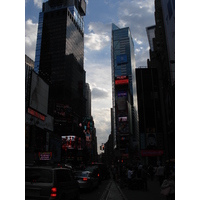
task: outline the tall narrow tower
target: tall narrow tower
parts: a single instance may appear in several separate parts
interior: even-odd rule
[[[111,64],[112,70],[112,97],[113,107],[114,129],[114,145],[118,150],[118,158],[120,155],[120,159],[132,159],[138,155],[138,143],[139,139],[138,120],[137,90],[136,87],[135,66],[134,45],[129,27],[124,28],[120,29],[116,25],[112,24]]]

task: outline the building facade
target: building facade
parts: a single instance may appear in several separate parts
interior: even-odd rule
[[[153,38],[153,49],[151,48],[149,52],[150,54],[150,59],[147,60],[148,68],[156,68],[158,73],[159,91],[160,96],[159,96],[161,104],[161,110],[163,135],[164,147],[163,146],[164,151],[163,160],[167,161],[175,159],[175,62],[174,58],[175,50],[175,22],[174,24],[175,16],[175,1],[171,0],[165,1],[159,0],[155,0],[155,23],[156,21],[155,30],[155,38]]]
[[[141,160],[143,164],[147,165],[151,164],[155,166],[159,163],[163,154],[163,132],[162,121],[160,96],[158,76],[157,69],[155,68],[136,68],[137,86],[138,102],[139,118],[140,142],[141,156]]]
[[[35,64],[34,69],[43,79],[49,83],[49,102],[48,112],[53,115],[57,105],[60,104],[68,106],[73,110],[74,116],[73,121],[78,121],[84,116],[86,111],[84,93],[85,78],[84,61],[84,23],[83,18],[86,11],[86,4],[84,0],[62,0],[58,1],[54,0],[49,0],[43,4],[42,12],[39,15],[39,20],[36,50]]]
[[[120,28],[113,24],[112,25],[112,33],[111,56],[112,78],[112,94],[113,114],[114,124],[113,122],[114,136],[114,146],[118,151],[117,156],[126,160],[133,159],[138,156],[139,142],[138,110],[136,80],[135,71],[136,65],[135,67],[134,45],[129,27],[120,29]]]
[[[90,87],[88,83],[86,83],[85,86],[85,92],[86,106],[86,117],[91,117],[91,91]]]

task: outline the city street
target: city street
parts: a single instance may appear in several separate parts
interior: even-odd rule
[[[102,181],[101,185],[99,185],[99,188],[91,192],[81,192],[80,199],[81,200],[94,200],[92,199],[99,200],[146,200],[150,199],[155,200],[165,200],[165,196],[161,195],[160,193],[160,189],[159,182],[156,180],[150,181],[152,180],[148,180],[148,191],[142,190],[138,190],[128,189],[128,187],[126,187],[120,188],[118,184],[111,179],[109,180]]]
[[[111,180],[112,179],[110,179],[102,181],[98,188],[94,189],[92,192],[85,191],[81,191],[80,198],[80,200],[100,200],[103,194],[106,190],[107,187]]]

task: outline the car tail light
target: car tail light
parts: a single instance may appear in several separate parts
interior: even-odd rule
[[[57,194],[57,188],[53,187],[52,189],[51,187],[51,197],[56,197],[57,196],[56,192]]]
[[[87,178],[83,178],[83,181],[87,181]]]
[[[100,176],[98,173],[98,178]]]

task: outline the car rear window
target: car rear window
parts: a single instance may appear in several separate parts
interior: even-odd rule
[[[75,172],[75,176],[84,177],[90,176],[89,175],[89,173],[87,172]]]
[[[25,181],[28,182],[34,182],[47,183],[51,183],[53,180],[53,175],[52,170],[48,169],[43,169],[27,168],[29,169],[25,169]]]

